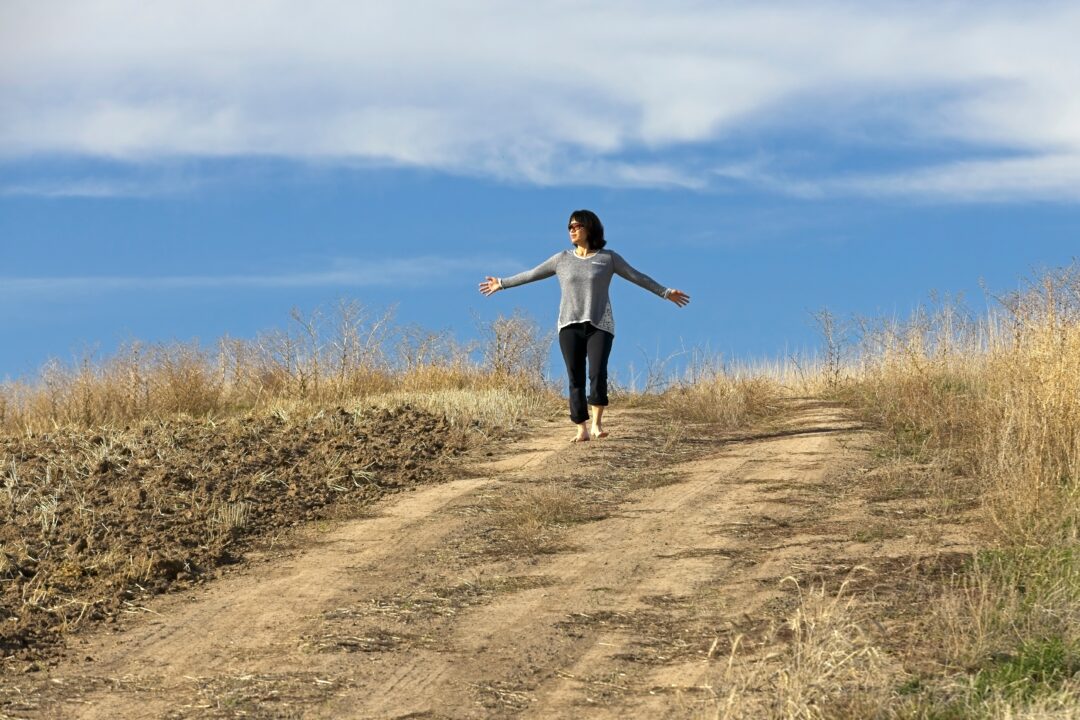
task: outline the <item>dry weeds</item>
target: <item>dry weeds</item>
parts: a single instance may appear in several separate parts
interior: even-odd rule
[[[799,604],[786,621],[773,629],[771,637],[761,644],[766,651],[751,662],[736,662],[742,638],[732,641],[727,665],[707,687],[715,699],[705,717],[728,720],[759,718],[788,718],[795,720],[878,717],[891,698],[895,674],[890,662],[857,619],[857,600],[846,592],[846,582],[835,594],[823,588],[803,590],[792,577],[783,583],[794,583],[799,593]]]
[[[611,494],[678,480],[653,471],[658,462],[682,452],[690,426],[736,427],[775,416],[785,396],[822,393],[845,399],[892,439],[865,480],[868,499],[885,519],[891,503],[920,501],[926,521],[976,507],[984,523],[987,550],[939,577],[911,576],[929,612],[904,626],[907,640],[921,632],[921,647],[892,645],[874,629],[861,575],[800,592],[796,609],[752,650],[729,631],[730,661],[707,689],[713,699],[708,718],[1075,718],[1080,704],[1080,314],[1080,269],[1049,273],[981,318],[950,302],[918,313],[906,323],[864,320],[843,325],[826,312],[820,316],[827,346],[820,359],[737,371],[706,363],[693,364],[688,376],[648,402],[664,407],[669,418],[645,453],[613,462],[599,443],[594,458],[611,472],[557,483],[526,485],[478,509],[487,553],[526,555],[560,550],[564,528],[604,516]],[[292,429],[334,403],[410,404],[444,418],[447,443],[474,429],[502,428],[561,410],[561,403],[543,382],[545,342],[531,322],[517,315],[494,322],[484,347],[462,347],[445,334],[394,328],[389,317],[346,302],[332,318],[294,313],[292,327],[247,341],[224,339],[212,351],[193,344],[130,345],[105,362],[48,365],[38,381],[0,387],[0,426],[9,431],[2,460],[0,578],[5,582],[5,629],[40,616],[63,629],[100,612],[138,612],[137,594],[190,574],[221,548],[259,526],[261,492],[292,488],[285,469],[298,467],[304,452],[281,453],[250,479],[260,492],[195,492],[217,456],[192,441],[193,427],[219,437],[223,425],[252,412]],[[568,620],[568,625],[600,622],[610,629],[655,627],[666,644],[639,647],[627,662],[659,662],[716,653],[720,629],[702,627],[690,638],[677,633],[692,627],[691,612],[677,602],[654,609]],[[143,508],[198,518],[197,530],[177,556],[108,544],[130,534],[108,519],[109,508]],[[372,607],[396,623],[444,617],[506,589],[448,585]],[[384,651],[427,643],[424,635],[361,628],[308,640],[314,650]],[[323,495],[370,483],[378,469],[327,456]],[[527,706],[530,687],[475,687],[483,701],[512,711]],[[144,480],[148,471],[171,467],[180,491],[163,504]],[[886,520],[847,532],[852,540],[876,543],[898,532]],[[618,678],[584,678],[599,693],[624,693]],[[108,592],[84,590],[85,578],[120,577]],[[7,654],[45,636],[37,631],[8,641]],[[744,534],[775,532],[775,528],[734,528]],[[82,546],[69,527],[85,528]],[[856,327],[859,346],[844,347]]]
[[[876,503],[923,494],[934,506],[927,511],[944,516],[974,507],[981,515],[986,547],[959,576],[940,587],[925,629],[937,651],[930,669],[925,663],[890,707],[890,717],[1070,717],[1080,703],[1080,554],[1080,359],[1080,267],[1048,273],[1024,290],[999,299],[998,307],[983,317],[976,316],[950,301],[916,313],[907,323],[860,321],[861,344],[838,374],[836,392],[860,408],[866,418],[889,431],[892,446],[884,449],[881,466],[870,475]]]
[[[184,416],[219,418],[280,405],[298,404],[319,408],[381,396],[380,404],[419,403],[453,415],[455,422],[476,419],[504,428],[539,410],[548,412],[557,399],[544,381],[543,366],[551,340],[533,322],[519,313],[499,318],[482,328],[484,343],[460,345],[449,334],[393,325],[391,309],[377,313],[354,301],[342,301],[330,315],[318,310],[306,315],[294,310],[288,327],[265,332],[250,341],[224,337],[211,349],[195,343],[129,343],[107,358],[86,357],[72,364],[51,360],[34,380],[0,384],[0,429],[15,433],[48,431],[59,426],[89,428]]]
[[[753,422],[776,415],[780,412],[783,395],[782,387],[773,379],[764,375],[753,375],[731,374],[721,370],[707,370],[695,369],[688,376],[687,380],[666,391],[662,397],[668,413],[683,422],[708,424],[719,429],[731,429],[745,427]]]
[[[585,491],[556,482],[522,487],[494,498],[489,507],[488,553],[499,556],[526,555],[556,552],[562,548],[560,539],[565,529],[573,525],[602,519],[605,515],[603,507]]]

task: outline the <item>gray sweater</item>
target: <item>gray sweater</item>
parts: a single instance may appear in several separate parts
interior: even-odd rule
[[[596,327],[614,335],[614,321],[609,299],[609,287],[614,273],[664,298],[672,292],[648,276],[634,269],[618,253],[603,249],[594,254],[583,258],[576,255],[573,250],[566,250],[558,253],[533,269],[499,280],[503,288],[510,288],[557,275],[561,289],[561,298],[558,325],[559,330],[570,324],[588,321]]]

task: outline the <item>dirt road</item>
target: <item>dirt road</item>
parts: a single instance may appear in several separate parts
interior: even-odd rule
[[[867,568],[858,587],[881,601],[881,632],[899,638],[910,596],[901,581],[962,556],[968,547],[963,525],[943,523],[913,497],[876,497],[860,482],[872,438],[840,409],[825,403],[795,402],[782,420],[755,432],[721,437],[661,422],[647,410],[612,412],[610,439],[571,446],[565,424],[548,424],[490,457],[472,458],[457,480],[391,497],[363,518],[306,528],[285,551],[273,548],[206,588],[160,597],[116,628],[74,637],[66,661],[9,692],[9,716],[33,718],[294,717],[315,718],[521,718],[712,717],[718,700],[717,678],[730,659],[747,662],[784,637],[776,632],[798,601],[799,591],[816,583],[837,587],[856,565]]]

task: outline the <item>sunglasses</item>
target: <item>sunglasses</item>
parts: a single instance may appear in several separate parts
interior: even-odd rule
[[[568,225],[568,231],[572,231],[576,229],[583,229],[584,225],[577,222],[573,222]]]

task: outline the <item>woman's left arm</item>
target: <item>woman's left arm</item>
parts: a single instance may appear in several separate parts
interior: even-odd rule
[[[690,302],[690,296],[680,290],[672,288],[666,288],[647,275],[630,266],[619,254],[611,252],[614,272],[620,276],[661,297],[670,300],[680,307],[684,306]]]

